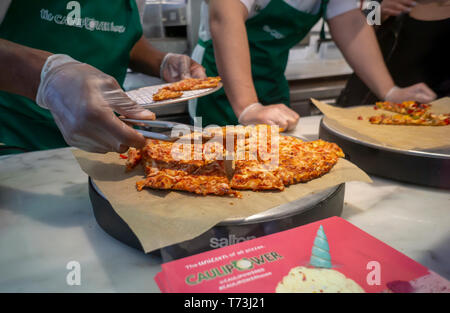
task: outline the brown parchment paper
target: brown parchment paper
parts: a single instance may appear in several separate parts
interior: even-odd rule
[[[335,107],[314,99],[310,99],[326,117],[327,125],[340,132],[359,140],[388,147],[405,150],[415,150],[430,151],[450,148],[450,125],[444,126],[414,126],[392,125],[375,125],[370,123],[368,119],[370,116],[382,114],[395,114],[395,113],[383,110],[374,110],[373,105],[369,106],[361,106],[349,108],[343,108]],[[431,112],[436,113],[450,113],[450,98],[446,97],[432,102]],[[360,115],[364,120],[357,120]]]
[[[356,181],[371,182],[370,178],[355,165],[344,159],[340,159],[328,174],[304,184],[292,185],[282,192],[256,192],[244,191],[242,199],[214,196],[199,196],[185,192],[144,189],[141,193],[136,190],[135,183],[143,178],[144,171],[141,165],[131,172],[125,173],[125,160],[121,159],[117,153],[97,154],[74,149],[73,153],[83,171],[90,176],[117,213],[129,226],[139,240],[146,253],[167,246],[197,237],[218,223],[228,218],[237,217],[247,217],[252,215],[300,198],[308,194],[349,181]]]

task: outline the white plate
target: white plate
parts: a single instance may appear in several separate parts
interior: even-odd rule
[[[157,106],[170,104],[175,103],[183,102],[192,99],[208,95],[218,90],[222,87],[222,83],[219,82],[218,86],[213,88],[208,88],[196,90],[184,91],[182,96],[178,98],[159,101],[154,101],[152,97],[160,88],[171,85],[171,83],[150,86],[137,89],[126,92],[129,97],[137,103],[145,107],[149,108]]]

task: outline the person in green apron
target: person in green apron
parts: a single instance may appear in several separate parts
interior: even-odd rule
[[[380,99],[415,100],[417,94],[425,94],[430,101],[436,96],[427,86],[413,86],[406,88],[396,87],[384,63],[373,31],[353,0],[232,0],[226,1],[210,0],[202,3],[201,21],[199,33],[199,41],[191,57],[205,67],[207,76],[221,75],[225,89],[190,102],[189,109],[192,118],[198,121],[200,116],[203,126],[214,124],[218,125],[237,124],[276,124],[285,129],[293,129],[297,124],[299,117],[289,106],[289,86],[284,74],[288,60],[289,50],[303,39],[311,29],[322,17],[327,20],[333,39],[355,71]]]
[[[155,119],[154,113],[140,107],[128,98],[121,88],[128,68],[162,78],[169,82],[192,76],[205,77],[204,69],[185,55],[161,52],[153,48],[144,38],[136,1],[132,0],[109,1],[105,0],[90,1],[86,0],[71,1],[49,0],[32,1],[20,0],[6,0],[0,7],[0,102],[0,154],[4,154],[56,148],[72,145],[89,151],[102,153],[110,151],[125,152],[129,146],[141,147],[145,141],[143,136],[119,120],[116,113],[132,118]]]

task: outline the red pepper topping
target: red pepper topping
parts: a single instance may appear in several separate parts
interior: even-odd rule
[[[121,154],[120,155],[119,154],[120,158],[124,159],[128,159],[129,158],[125,155]]]
[[[379,108],[376,106],[374,106],[374,110],[378,110]]]
[[[358,116],[358,120],[363,120],[363,117],[362,116]]]

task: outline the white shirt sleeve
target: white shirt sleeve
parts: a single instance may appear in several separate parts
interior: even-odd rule
[[[326,18],[330,19],[354,9],[358,8],[358,4],[359,0],[330,0],[327,7]],[[282,0],[284,1],[296,9],[310,13],[318,12],[321,4],[321,0]],[[254,6],[256,2],[264,7],[271,1],[269,0],[240,0],[246,7],[249,13],[249,17],[253,16],[255,12],[253,12]]]
[[[317,14],[321,6],[322,0],[238,0],[248,9],[248,18],[250,18],[257,14],[260,10],[268,5],[270,1],[284,1],[295,9],[308,13]],[[329,19],[347,12],[354,9],[358,8],[358,4],[359,0],[330,0],[327,7],[326,18]],[[201,17],[199,33],[199,38],[205,41],[209,40],[211,38],[208,20],[209,20],[208,7],[207,2],[203,1],[201,8]],[[258,10],[255,10],[257,6]]]
[[[327,5],[326,19],[330,19],[354,9],[358,8],[358,5],[356,0],[329,0],[328,7]]]
[[[243,5],[247,8],[248,12],[251,12],[251,9],[255,1],[256,0],[240,0],[242,4],[245,4]]]

